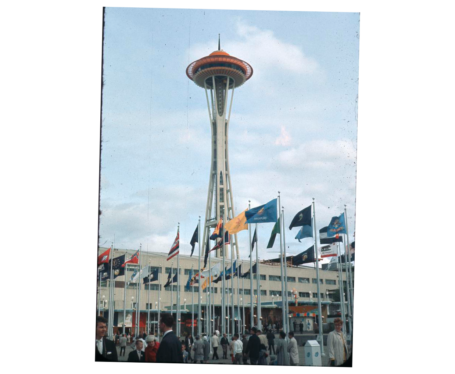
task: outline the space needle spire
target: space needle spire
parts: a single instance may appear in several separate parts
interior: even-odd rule
[[[206,248],[210,233],[210,229],[215,228],[220,219],[224,217],[224,224],[234,217],[234,202],[229,165],[228,142],[228,131],[233,100],[234,90],[244,84],[253,74],[253,68],[246,62],[228,54],[220,48],[220,34],[218,40],[218,50],[207,56],[193,62],[187,67],[186,74],[194,83],[205,90],[211,131],[211,166],[205,218],[202,248]],[[231,236],[231,245],[238,259],[239,255],[237,233]],[[218,257],[222,256],[218,248],[216,255]]]

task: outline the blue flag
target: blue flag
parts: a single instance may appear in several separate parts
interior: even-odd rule
[[[313,231],[311,226],[305,225],[306,226],[302,226],[302,227],[297,234],[298,235],[294,238],[299,240],[301,239],[309,237],[313,237]]]
[[[327,229],[327,237],[331,237],[336,236],[339,234],[346,234],[346,229],[344,212],[338,217],[332,217]]]
[[[188,280],[186,286],[185,284],[185,288],[188,292],[190,289],[190,287],[193,276],[193,269],[190,270],[190,271]]]
[[[274,199],[266,204],[246,211],[245,215],[247,219],[246,224],[254,223],[277,222],[277,199]]]

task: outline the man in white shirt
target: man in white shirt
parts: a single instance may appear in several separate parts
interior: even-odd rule
[[[237,334],[235,334],[233,338],[234,342],[233,350],[234,360],[233,364],[241,364],[243,353],[243,344],[241,340],[239,339],[239,335]]]
[[[107,330],[107,320],[99,315],[96,319],[96,334],[95,357],[95,361],[118,361],[117,352],[115,344],[113,341],[109,340],[105,337]]]
[[[217,352],[217,351],[219,344],[219,338],[215,332],[211,340],[213,351],[213,353],[212,360],[219,359]]]

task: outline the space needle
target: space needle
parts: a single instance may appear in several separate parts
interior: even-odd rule
[[[209,239],[210,229],[214,228],[223,216],[226,223],[234,217],[234,208],[233,191],[229,166],[228,145],[228,134],[234,91],[238,87],[242,86],[253,75],[253,69],[248,63],[221,50],[219,39],[218,50],[209,55],[193,62],[186,69],[187,76],[197,85],[205,89],[211,132],[211,166],[205,218],[203,241],[203,249]],[[231,236],[231,245],[238,259],[239,254],[237,234]],[[220,250],[216,251],[216,256],[220,258]]]

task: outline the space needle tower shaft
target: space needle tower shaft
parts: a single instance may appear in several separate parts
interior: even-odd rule
[[[219,42],[218,50],[205,57],[195,61],[189,65],[186,71],[188,78],[194,81],[194,83],[205,90],[211,133],[211,162],[203,240],[203,248],[205,248],[209,239],[210,229],[215,227],[222,217],[226,223],[234,217],[234,204],[230,170],[229,168],[228,133],[232,106],[235,89],[244,84],[253,75],[253,69],[248,63],[232,56],[220,49]],[[231,248],[235,250],[235,255],[239,258],[237,235],[231,236]],[[218,248],[216,255],[218,257],[222,256]]]

